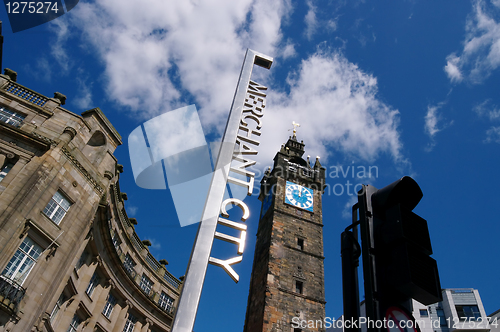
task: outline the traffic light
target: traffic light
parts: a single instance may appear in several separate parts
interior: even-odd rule
[[[442,301],[441,289],[436,261],[429,256],[433,253],[426,220],[412,212],[423,196],[421,189],[412,178],[406,176],[371,194],[371,200],[373,219],[373,243],[375,259],[375,269],[376,295],[381,309],[400,304],[412,298],[426,305]]]

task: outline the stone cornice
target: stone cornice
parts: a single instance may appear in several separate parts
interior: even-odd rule
[[[87,180],[94,188],[100,195],[104,194],[104,189],[92,176],[83,166],[71,153],[66,147],[62,147],[61,150],[64,154],[75,166],[84,176]]]
[[[33,133],[27,133],[22,130],[11,125],[0,122],[0,127],[2,132],[6,135],[24,142],[28,145],[34,146],[38,149],[44,151],[49,150],[51,145],[53,141],[41,135]]]

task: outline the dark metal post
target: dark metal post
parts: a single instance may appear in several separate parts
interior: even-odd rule
[[[2,69],[3,69],[2,65],[3,53],[3,43],[2,26],[2,21],[0,21],[0,74],[2,73]]]
[[[343,298],[344,312],[344,321],[356,322],[359,321],[360,311],[358,279],[357,268],[359,265],[359,258],[361,251],[356,238],[352,231],[348,230],[341,233],[341,247],[342,269]],[[352,326],[355,324],[350,324],[350,328],[345,328],[345,332],[360,332],[360,329]],[[353,232],[358,233],[355,228]]]
[[[364,279],[366,317],[368,321],[373,321],[373,324],[381,319],[379,309],[379,305],[376,294],[377,294],[377,288],[375,266],[373,220],[373,211],[371,199],[372,196],[378,189],[369,185],[363,185],[363,189],[358,195],[358,199],[360,223],[360,232],[362,244],[363,275]],[[367,332],[376,332],[378,329],[373,326],[367,325]]]

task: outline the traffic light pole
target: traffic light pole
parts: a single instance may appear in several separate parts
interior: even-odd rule
[[[358,235],[357,226],[359,223],[357,216],[358,204],[355,204],[352,209],[352,224],[346,228],[344,232],[341,233],[341,248],[342,270],[343,297],[344,313],[344,321],[348,321],[355,322],[359,321],[360,313],[359,291],[358,276],[357,269],[359,265],[359,257],[361,254],[361,249],[358,240]],[[360,328],[353,324],[345,328],[345,332],[361,332]]]
[[[374,193],[377,192],[377,188],[369,185],[363,185],[363,189],[358,195],[358,200],[360,227],[360,231],[362,246],[363,274],[364,279],[365,301],[366,317],[368,321],[376,322],[382,320],[382,317],[380,317],[379,302],[377,298],[377,283],[376,276],[374,236],[373,228],[374,224],[373,219],[373,210],[371,198]],[[378,329],[373,326],[367,325],[367,332],[376,332]]]

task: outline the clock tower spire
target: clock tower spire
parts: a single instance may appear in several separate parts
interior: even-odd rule
[[[267,170],[261,182],[261,190],[259,198],[262,202],[262,206],[258,229],[245,323],[244,332],[271,332],[324,331],[325,305],[323,251],[322,195],[325,182],[325,168],[321,166],[318,156],[315,163],[312,167],[308,158],[303,160],[305,144],[296,138],[296,129],[299,125],[294,123],[294,133],[275,156],[273,169]],[[315,326],[306,326],[309,321],[316,322]]]

